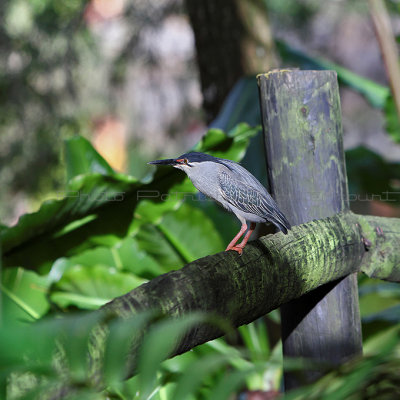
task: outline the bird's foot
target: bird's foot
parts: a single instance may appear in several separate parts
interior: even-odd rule
[[[230,250],[235,251],[240,255],[242,255],[243,249],[243,247],[241,247],[238,245],[236,246],[232,246],[230,249],[229,247],[224,251],[228,251]]]

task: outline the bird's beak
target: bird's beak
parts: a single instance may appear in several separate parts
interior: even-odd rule
[[[169,165],[173,166],[178,164],[177,160],[175,159],[165,159],[163,160],[157,160],[149,162],[148,163],[148,164],[157,165]]]

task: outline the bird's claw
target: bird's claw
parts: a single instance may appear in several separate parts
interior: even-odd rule
[[[230,250],[235,251],[240,255],[242,255],[243,249],[243,247],[238,246],[234,246],[230,248],[228,248],[224,251],[228,251]]]

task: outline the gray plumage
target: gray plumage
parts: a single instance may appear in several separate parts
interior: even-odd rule
[[[176,159],[159,160],[150,162],[149,164],[171,165],[184,171],[188,176],[194,185],[199,191],[216,201],[229,211],[233,212],[242,223],[242,230],[247,221],[251,222],[253,227],[250,232],[254,229],[255,223],[260,223],[271,222],[280,230],[286,234],[290,228],[290,224],[279,209],[276,203],[261,183],[249,172],[239,164],[230,160],[218,158],[203,153],[191,152],[182,155]],[[232,241],[228,249],[238,250],[232,247],[240,247],[232,245]],[[248,240],[244,240],[243,248]]]

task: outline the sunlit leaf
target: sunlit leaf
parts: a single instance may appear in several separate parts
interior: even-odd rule
[[[67,172],[67,177],[68,181],[78,175],[90,173],[98,173],[104,175],[110,175],[115,174],[113,170],[100,154],[95,150],[89,141],[81,136],[75,136],[65,141],[65,156]]]
[[[177,211],[166,213],[163,219],[157,227],[171,244],[179,255],[184,259],[186,263],[207,255],[222,251],[224,248],[220,238],[211,220],[208,219],[201,210],[192,207],[184,203]]]
[[[166,210],[176,209],[182,202],[182,198],[170,198],[165,202],[161,196],[169,194],[169,189],[176,187],[182,190],[186,186],[190,192],[195,191],[184,174],[172,168],[158,168],[152,181],[147,183],[142,183],[131,177],[122,174],[104,175],[91,173],[77,176],[69,182],[68,191],[63,199],[45,202],[38,212],[21,217],[16,226],[4,229],[0,233],[3,243],[4,265],[18,265],[28,268],[40,268],[45,271],[49,270],[53,261],[60,257],[72,256],[88,248],[100,245],[114,246],[127,235],[136,233],[141,223],[149,222],[149,219],[159,218]],[[228,154],[231,159],[238,161],[243,156],[250,138],[256,134],[256,130],[246,125],[242,125],[228,135],[216,130],[210,130],[203,142],[211,143],[209,147],[205,144],[195,149],[216,154]],[[138,207],[143,200],[151,201],[155,207],[151,213],[144,207]]]
[[[186,368],[183,372],[176,385],[172,398],[178,400],[182,400],[187,399],[189,393],[196,393],[197,390],[204,381],[206,377],[212,375],[215,371],[228,364],[228,356],[224,356],[219,354],[211,354],[200,358],[189,365]]]
[[[2,271],[1,277],[0,288],[2,300],[3,321],[9,324],[17,322],[21,323],[35,321],[44,315],[49,309],[49,303],[47,299],[47,294],[50,283],[48,276],[38,276],[35,272],[25,270],[22,268],[7,268]]]
[[[367,323],[378,320],[383,321],[387,321],[393,323],[400,323],[400,286],[395,283],[373,280],[375,279],[369,279],[368,281],[359,286],[359,297],[360,311],[363,322]]]
[[[392,95],[387,98],[384,108],[385,123],[385,127],[387,132],[391,137],[394,142],[400,143],[400,122],[399,117],[394,100]]]
[[[131,355],[134,346],[137,346],[143,334],[143,331],[152,314],[151,312],[147,312],[136,315],[126,320],[116,320],[111,322],[108,326],[107,340],[104,351],[104,367],[102,371],[104,374],[104,379],[107,384],[121,386],[122,381],[130,374],[132,374],[136,359],[132,359]],[[158,338],[162,341],[162,337]]]
[[[56,303],[60,307],[65,308],[72,305],[84,309],[96,309],[118,296],[125,294],[146,281],[131,274],[118,271],[115,267],[111,267],[104,265],[94,265],[90,267],[78,265],[72,265],[64,273],[61,279],[57,282],[52,290],[50,297],[52,302]]]
[[[140,351],[139,364],[139,385],[138,389],[139,395],[139,399],[147,399],[149,395],[153,392],[156,384],[158,367],[161,362],[172,352],[178,341],[190,328],[199,323],[205,321],[205,316],[200,314],[194,314],[180,319],[162,321],[154,326],[146,336]],[[160,340],[161,336],[164,339]]]

